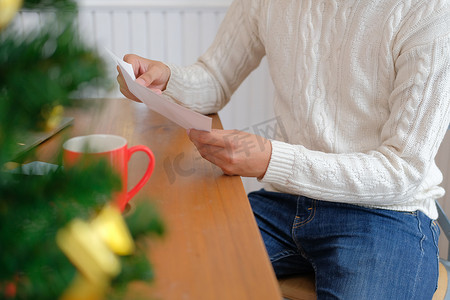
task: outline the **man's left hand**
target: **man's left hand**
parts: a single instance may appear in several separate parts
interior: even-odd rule
[[[221,168],[226,175],[237,175],[247,177],[255,177],[262,178],[266,172],[270,159],[272,150],[271,141],[260,136],[237,130],[220,130],[214,129],[210,132],[192,129],[187,132],[190,139],[195,145],[202,157],[206,159]]]

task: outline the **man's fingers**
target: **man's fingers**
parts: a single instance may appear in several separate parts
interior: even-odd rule
[[[140,75],[136,80],[136,82],[142,85],[151,89],[156,89],[160,90],[164,87],[161,84],[161,77],[160,79],[161,74],[159,70],[155,67],[151,67],[150,69]]]
[[[151,90],[155,93],[159,95],[162,95],[162,91],[159,89],[154,88],[150,88],[150,90]]]
[[[149,72],[151,68],[150,65],[151,60],[138,56],[134,54],[128,54],[124,56],[123,60],[133,66],[133,70],[135,75],[138,79],[141,78],[145,83],[146,84],[139,83],[141,84],[148,87],[152,84],[155,79],[156,78],[152,78],[151,72]]]
[[[129,63],[133,66],[133,70],[136,78],[136,82],[141,85],[151,89],[158,93],[158,90],[162,91],[166,89],[167,84],[170,77],[170,68],[162,62],[150,60],[139,56],[134,54],[126,54],[123,59],[125,62]]]
[[[193,129],[191,129],[189,136],[192,141],[198,141],[199,143],[217,146],[220,147],[225,147],[229,146],[231,134],[236,131],[232,130],[224,130],[214,129],[210,132]]]
[[[118,81],[120,87],[120,91],[125,97],[129,99],[138,102],[142,102],[130,92],[126,83],[124,79],[121,71],[119,67],[117,67],[117,69],[119,73],[117,77],[117,81]]]
[[[260,177],[264,175],[267,169],[271,154],[271,146],[270,141],[256,135],[236,130],[214,130],[208,132],[191,129],[188,134],[191,140],[204,158],[220,167],[226,175],[237,175],[249,177]]]
[[[233,167],[231,161],[231,156],[227,154],[227,149],[221,147],[210,145],[200,144],[197,148],[202,157],[220,168],[221,168],[225,175],[237,175],[233,171]]]
[[[135,77],[139,76],[140,73],[145,72],[145,70],[142,70],[143,68],[141,64],[141,57],[138,56],[134,54],[128,54],[123,57],[123,59],[124,61],[132,65]]]

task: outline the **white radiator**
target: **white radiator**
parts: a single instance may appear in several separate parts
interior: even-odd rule
[[[129,1],[85,0],[79,1],[79,16],[78,21],[81,37],[105,56],[105,60],[109,61],[109,56],[104,52],[104,48],[108,48],[120,57],[128,53],[133,53],[156,60],[182,65],[187,65],[192,63],[209,47],[226,12],[231,0],[171,0],[157,1],[153,0]],[[225,129],[238,129],[253,133],[271,132],[274,118],[272,106],[273,86],[268,73],[267,63],[264,59],[259,68],[250,75],[235,93],[230,102],[219,114]],[[44,13],[22,12],[15,24],[21,30],[32,28],[38,23],[42,23]],[[84,93],[81,97],[117,97],[122,96],[117,88],[112,92],[90,90]],[[247,191],[258,189],[262,186],[254,179],[243,178],[244,184]],[[112,80],[116,75],[115,67],[111,61],[110,72]]]

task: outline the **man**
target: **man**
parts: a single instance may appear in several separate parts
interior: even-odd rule
[[[438,234],[435,200],[445,194],[440,185],[443,176],[433,161],[450,120],[450,3],[446,0],[327,1],[271,0],[235,0],[231,6],[211,47],[195,64],[185,67],[170,65],[127,54],[124,59],[133,65],[138,82],[189,108],[204,113],[212,113],[221,109],[248,74],[258,66],[263,56],[267,58],[276,93],[274,104],[275,114],[286,130],[285,140],[268,140],[251,134],[233,130],[189,131],[189,136],[203,157],[220,167],[225,174],[256,177],[265,184],[266,188],[248,195],[277,277],[315,272],[318,299],[431,299],[436,288],[438,275]],[[118,79],[123,94],[130,99],[137,100],[128,90],[120,73]]]

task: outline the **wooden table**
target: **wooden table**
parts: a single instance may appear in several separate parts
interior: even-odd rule
[[[281,299],[281,294],[240,178],[236,176],[227,176],[217,167],[202,158],[188,138],[184,129],[158,114],[149,110],[145,105],[124,99],[106,99],[102,100],[89,100],[97,105],[86,110],[76,109],[67,109],[67,115],[75,117],[74,125],[49,140],[38,147],[38,157],[45,161],[52,161],[62,140],[66,137],[96,133],[109,133],[126,137],[130,146],[142,144],[151,148],[154,153],[156,162],[155,169],[151,178],[135,199],[145,197],[157,204],[168,231],[162,239],[152,239],[148,255],[155,269],[155,281],[150,284],[134,283],[130,286],[129,299],[135,299],[135,294],[144,295],[144,299],[160,299],[177,300],[186,299],[231,300],[254,299]],[[136,154],[131,160],[129,166],[130,173],[129,187],[133,186],[143,174],[147,159],[145,155]],[[213,118],[213,128],[221,128],[221,123],[216,114]]]

